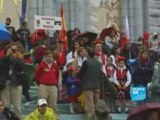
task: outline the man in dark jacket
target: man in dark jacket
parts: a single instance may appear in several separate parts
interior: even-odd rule
[[[18,39],[22,44],[25,49],[26,52],[28,52],[31,47],[30,44],[29,35],[30,37],[30,32],[28,28],[28,23],[27,22],[23,22],[21,28],[17,30],[17,35]]]
[[[85,101],[84,99],[85,104],[84,109],[87,115],[94,112],[94,106],[99,99],[100,95],[100,84],[101,74],[102,64],[94,57],[95,55],[94,49],[90,48],[86,51],[88,52],[88,56],[87,60],[83,62],[80,72],[79,71],[78,76],[82,81],[83,93],[85,97]]]
[[[4,102],[1,98],[0,100],[0,120],[21,120],[14,114],[15,113],[9,110],[9,109],[4,106]]]

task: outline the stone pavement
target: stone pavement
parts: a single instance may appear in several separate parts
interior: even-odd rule
[[[84,114],[78,114],[72,115],[74,114],[69,114],[69,104],[67,103],[58,103],[58,108],[60,115],[60,120],[84,120]],[[30,92],[32,100],[31,104],[27,107],[24,105],[25,101],[23,98],[22,108],[22,112],[24,117],[36,108],[37,104],[37,86],[31,86]],[[126,114],[111,114],[113,119],[114,120],[126,120],[126,119],[128,115]],[[133,102],[130,106],[130,109],[132,109],[135,105]]]

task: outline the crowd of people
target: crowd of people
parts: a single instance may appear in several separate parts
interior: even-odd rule
[[[37,104],[38,108],[26,117],[25,120],[29,120],[31,119],[38,120],[43,117],[47,120],[59,120],[59,114],[57,104],[58,100],[66,100],[69,104],[69,112],[73,114],[85,112],[87,120],[101,120],[105,119],[110,120],[112,119],[109,113],[120,113],[124,112],[128,114],[129,110],[128,106],[131,102],[130,91],[131,87],[145,87],[147,95],[145,99],[137,102],[138,106],[139,105],[145,102],[160,102],[159,96],[160,90],[159,71],[160,73],[160,54],[159,50],[160,46],[160,42],[157,33],[151,35],[150,33],[146,32],[143,37],[139,37],[137,41],[133,43],[127,37],[125,33],[119,34],[113,26],[108,29],[110,33],[105,36],[98,35],[93,41],[88,37],[79,37],[81,34],[80,30],[76,28],[67,32],[68,42],[67,48],[64,40],[59,39],[58,32],[57,30],[51,39],[47,33],[41,29],[34,32],[35,33],[30,33],[27,22],[23,22],[20,29],[16,30],[11,24],[11,19],[6,17],[6,27],[10,33],[11,40],[8,42],[1,42],[0,47],[0,105],[1,109],[1,104],[8,108],[13,104],[14,115],[9,109],[5,109],[3,114],[0,110],[0,118],[4,120],[11,120],[7,117],[15,117],[15,120],[23,119],[21,109],[22,99],[22,95],[24,95],[27,101],[25,105],[29,107],[31,100],[29,90],[31,83],[35,82],[38,87],[38,102]]]

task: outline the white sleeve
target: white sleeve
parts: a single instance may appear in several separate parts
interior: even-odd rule
[[[102,72],[107,76],[106,70],[104,65],[102,65]]]
[[[107,44],[107,43],[111,41],[110,37],[106,36],[108,37],[105,37],[105,41],[104,39],[106,46]]]
[[[112,55],[109,56],[112,58],[112,64],[116,67],[117,67],[115,57]]]
[[[70,63],[69,62],[72,58],[72,51],[68,53],[66,57],[66,64]]]
[[[113,77],[113,82],[117,85],[119,85],[119,83],[117,79],[116,72],[115,70]]]
[[[107,63],[107,56],[105,54],[105,62],[104,64],[106,67]]]
[[[127,83],[126,81],[125,86],[127,86],[128,87],[131,83],[131,75],[128,69],[127,74]]]
[[[158,71],[158,67],[157,63],[155,63],[154,68],[154,72],[157,72]]]

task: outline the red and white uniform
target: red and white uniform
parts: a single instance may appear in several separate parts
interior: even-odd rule
[[[107,58],[105,54],[101,52],[96,52],[96,56],[95,56],[98,60],[99,61],[102,63],[102,71],[106,74],[105,66],[106,64]]]
[[[124,86],[129,87],[129,86],[131,83],[131,75],[129,71],[130,70],[127,70],[125,66],[122,68],[117,68],[114,73],[114,79],[113,77],[114,81],[114,82],[117,86],[121,85],[123,87]],[[126,98],[125,94],[126,96],[126,93],[125,91],[128,91],[127,93],[129,94],[129,89],[125,90],[118,89],[118,93],[119,92],[117,96],[119,98]]]
[[[115,81],[113,81],[113,77],[115,70],[116,70],[114,65],[107,65],[105,66],[106,72],[106,74],[110,81],[113,82]]]

